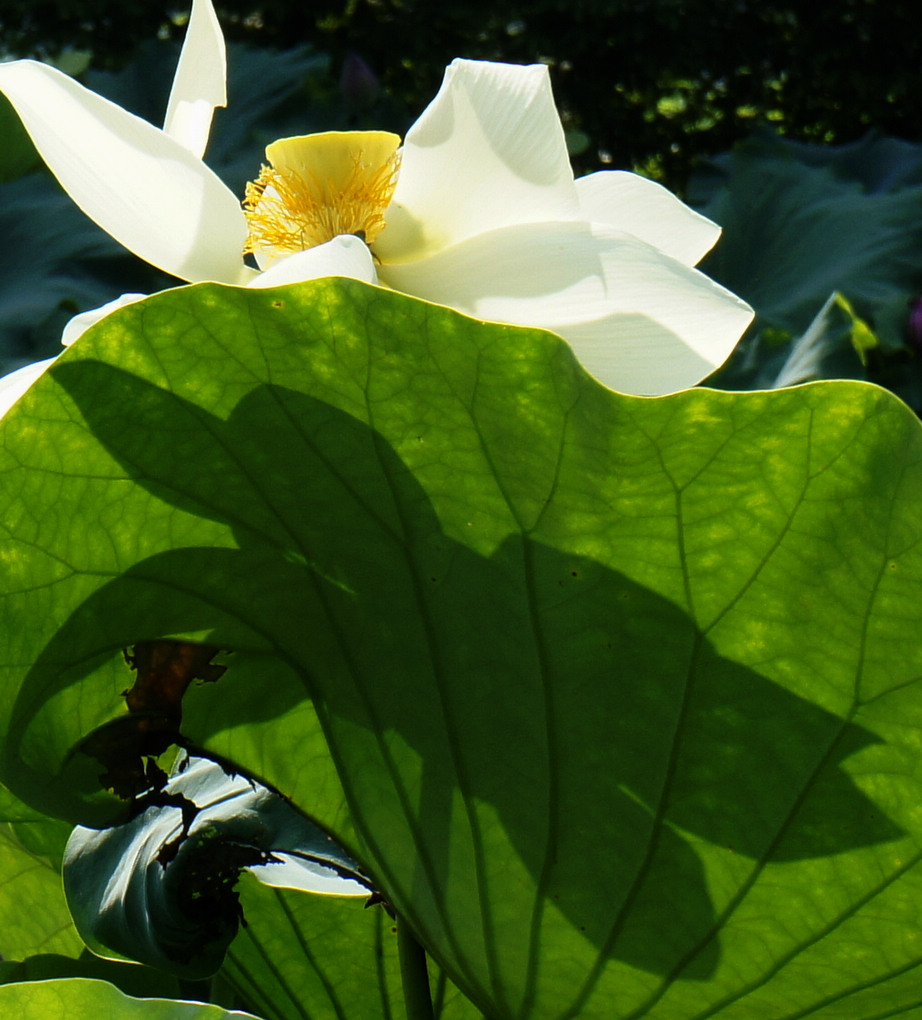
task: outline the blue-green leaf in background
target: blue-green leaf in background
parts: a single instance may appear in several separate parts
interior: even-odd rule
[[[142,757],[177,734],[269,782],[341,841],[472,1003],[489,1018],[700,1018],[876,1017],[917,1008],[918,948],[922,702],[922,429],[907,408],[876,387],[847,382],[741,395],[699,390],[658,399],[623,397],[590,380],[558,337],[481,322],[351,281],[321,281],[271,292],[200,286],[159,295],[104,320],[52,368],[2,424],[3,559],[7,580],[0,606],[2,775],[18,795],[45,811],[104,824],[119,812],[99,775],[138,776]],[[167,637],[227,648],[226,674],[156,711],[129,712],[121,695],[131,683],[122,648]]]
[[[59,354],[61,333],[68,320],[79,311],[102,305],[125,291],[145,292],[167,286],[171,279],[128,254],[82,214],[47,174],[34,173],[0,185],[0,372],[4,373],[31,361]]]
[[[690,190],[705,212],[723,226],[722,239],[702,265],[706,272],[752,304],[765,324],[799,333],[805,330],[831,292],[845,292],[864,315],[887,302],[895,294],[918,293],[922,286],[922,147],[874,135],[842,148],[799,145],[765,131],[715,161],[717,173],[692,182]]]
[[[0,100],[0,136],[5,141],[0,155],[0,182],[12,181],[22,176],[39,163],[39,157],[17,114],[4,95]]]
[[[853,311],[847,299],[834,292],[828,298],[806,330],[799,337],[767,327],[748,339],[734,357],[734,365],[720,376],[720,385],[732,388],[733,381],[745,381],[744,389],[766,389],[783,387],[832,378],[864,379],[868,352],[879,346],[879,340]]]
[[[823,314],[823,306],[832,293],[843,294],[879,340],[868,359],[857,358],[850,330],[830,320],[812,361],[812,379],[865,378],[891,389],[922,413],[922,363],[906,336],[910,302],[922,292],[922,146],[872,134],[857,142],[839,147],[803,145],[764,131],[717,158],[689,183],[691,199],[723,226],[723,237],[703,265],[707,273],[745,298],[756,308],[758,317],[729,361],[708,382],[726,389],[754,389],[774,385],[781,365],[792,357]]]

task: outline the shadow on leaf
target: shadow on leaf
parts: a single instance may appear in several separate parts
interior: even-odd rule
[[[559,915],[600,953],[652,972],[705,980],[718,966],[720,922],[689,834],[758,863],[824,856],[898,838],[902,833],[854,784],[841,763],[879,738],[716,653],[682,609],[606,565],[511,534],[487,557],[445,533],[427,494],[380,432],[327,403],[279,386],[260,386],[242,399],[226,422],[121,370],[86,361],[54,369],[98,438],[135,481],[172,508],[225,523],[240,548],[175,549],[142,561],[103,587],[72,616],[35,666],[17,704],[19,732],[32,725],[55,688],[79,681],[99,659],[98,620],[105,620],[111,650],[145,639],[208,628],[212,645],[266,653],[265,685],[244,711],[254,726],[311,697],[338,765],[366,866],[450,970],[477,985],[477,946],[515,911],[516,950],[529,959],[541,954],[541,931]],[[232,661],[227,676],[197,695],[215,700],[215,730],[235,713]],[[83,665],[61,674],[58,664],[66,657]]]

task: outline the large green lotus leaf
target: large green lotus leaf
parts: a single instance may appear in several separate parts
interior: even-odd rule
[[[98,778],[123,786],[137,771],[129,752],[153,748],[179,717],[170,691],[151,688],[131,715],[120,695],[135,682],[120,649],[170,635],[228,650],[222,677],[190,687],[183,703],[183,739],[233,759],[280,790],[345,844],[462,991],[489,1017],[692,1018],[878,1017],[918,1003],[920,821],[922,442],[918,421],[891,395],[862,383],[825,383],[767,393],[691,391],[660,399],[621,397],[584,375],[564,343],[549,334],[479,323],[440,308],[349,281],[323,281],[270,292],[199,286],[162,295],[110,316],[64,356],[3,422],[4,556],[2,774],[17,794],[47,812],[104,823],[114,809]]]
[[[77,956],[84,947],[71,921],[62,890],[60,862],[71,826],[43,815],[21,803],[6,790],[0,787],[0,960],[20,960],[38,953],[56,953]]]
[[[302,1020],[306,1014],[314,1020],[387,1017],[393,1020],[406,1020],[398,959],[395,924],[380,905],[366,909],[361,902],[340,897],[306,895],[289,890],[268,888],[246,873],[237,887],[247,924],[238,934],[227,955],[222,974],[260,1014],[270,1020]],[[439,1020],[480,1020],[482,1014],[440,973],[433,973],[434,1016]]]
[[[6,961],[0,964],[0,983],[15,983],[65,978],[87,978],[104,981],[115,986],[125,994],[136,997],[182,998],[179,981],[171,975],[135,963],[103,959],[94,954],[84,947],[78,956],[68,956],[50,953],[44,953],[28,957],[21,961]]]
[[[404,1020],[403,999],[392,923],[381,907],[366,909],[360,900],[311,895],[264,886],[249,875],[244,875],[238,887],[246,922],[229,950],[222,974],[266,1020],[301,1020],[306,1015],[317,1020],[339,1020],[344,1017],[389,1017]]]
[[[0,983],[80,976],[101,978],[117,985],[125,992],[136,995],[162,995],[171,989],[178,994],[178,985],[171,975],[132,964],[120,964],[90,955],[71,920],[62,885],[61,862],[72,827],[29,808],[0,787]]]
[[[187,1002],[178,1002],[165,999],[137,999],[129,997],[105,981],[82,978],[64,978],[53,980],[25,982],[0,986],[0,1014],[25,1020],[98,1020],[102,1017],[116,1017],[120,1020],[228,1020],[252,1018],[252,1014],[226,1010],[218,1006]]]

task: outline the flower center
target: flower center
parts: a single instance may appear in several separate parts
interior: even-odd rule
[[[370,245],[385,227],[385,211],[393,195],[399,169],[399,136],[386,132],[330,132],[277,140],[265,149],[270,165],[263,165],[257,181],[248,183],[243,205],[250,232],[243,253],[254,253],[264,268],[275,259],[322,244],[344,234],[357,235]]]

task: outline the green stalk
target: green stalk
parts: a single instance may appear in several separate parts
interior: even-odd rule
[[[212,979],[207,978],[202,980],[180,979],[178,981],[180,993],[183,999],[204,1003],[210,1003],[211,999]]]
[[[430,990],[426,953],[403,918],[397,915],[397,929],[398,951],[405,1002],[408,1020],[434,1020],[434,1015]]]

